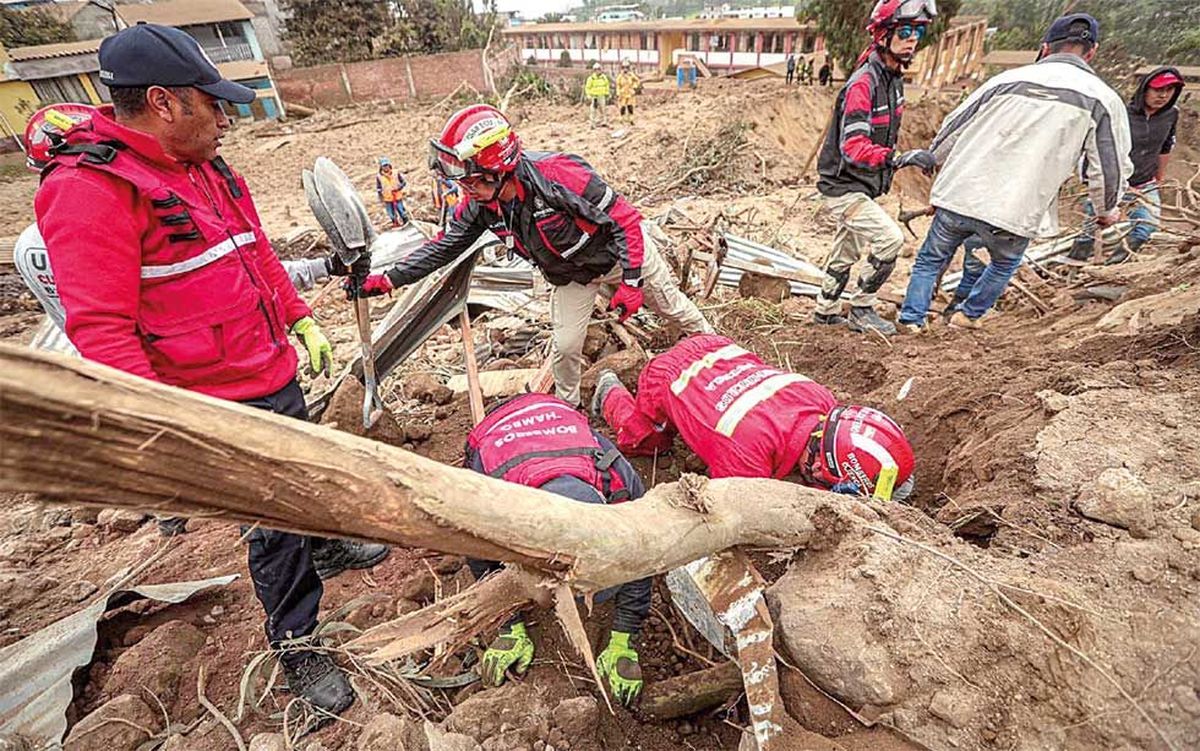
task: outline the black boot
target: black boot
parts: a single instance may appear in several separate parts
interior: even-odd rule
[[[865,307],[851,307],[848,322],[849,327],[852,331],[863,333],[874,331],[884,336],[891,336],[897,333],[895,325],[879,316],[873,308]]]
[[[387,558],[390,553],[390,546],[333,539],[313,539],[311,557],[319,578],[325,580],[332,578],[349,569],[365,569],[373,567]]]
[[[1105,261],[1105,265],[1116,265],[1124,262],[1137,254],[1141,247],[1145,244],[1144,240],[1131,239],[1127,241],[1127,244],[1118,245],[1112,252]]]
[[[1091,237],[1079,236],[1075,240],[1069,253],[1068,257],[1072,260],[1084,262],[1090,261],[1094,252],[1094,241]]]
[[[345,674],[327,654],[306,650],[281,652],[280,659],[289,690],[294,696],[307,702],[322,714],[337,715],[352,705],[354,698],[354,692]]]
[[[814,322],[823,325],[840,326],[848,324],[848,319],[838,314],[824,314],[816,313],[814,316]]]
[[[160,536],[165,537],[172,537],[184,534],[186,530],[187,519],[176,517],[161,517],[157,519]]]

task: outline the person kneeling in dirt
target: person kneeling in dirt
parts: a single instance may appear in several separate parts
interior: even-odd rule
[[[553,288],[551,307],[554,347],[552,361],[557,397],[578,406],[584,341],[597,294],[610,299],[609,307],[624,321],[645,304],[689,334],[713,331],[694,303],[681,292],[643,223],[640,213],[577,155],[525,151],[505,115],[489,105],[472,105],[452,115],[438,138],[431,141],[431,167],[462,185],[464,196],[446,230],[384,273],[369,276],[360,284],[347,283],[348,292],[366,297],[385,294],[398,287],[415,282],[460,256],[487,230],[496,234],[510,250],[537,266]]]
[[[838,220],[834,244],[825,263],[823,286],[817,298],[814,320],[817,324],[849,326],[854,332],[874,331],[886,336],[896,334],[896,327],[875,312],[876,294],[891,275],[904,240],[900,226],[875,200],[889,192],[896,170],[914,165],[928,172],[936,165],[933,155],[924,149],[900,152],[897,147],[904,102],[904,70],[912,62],[918,46],[937,14],[932,0],[878,0],[867,27],[874,40],[838,96],[832,121],[818,161],[819,187],[826,208]],[[863,270],[850,300],[849,316],[843,317],[841,297],[850,280],[851,270],[866,248],[869,268]]]
[[[883,501],[907,499],[914,486],[914,450],[899,425],[880,410],[857,405],[841,405],[828,389],[804,376],[776,369],[729,339],[718,334],[689,337],[650,360],[640,376],[635,399],[611,370],[600,373],[591,408],[615,431],[617,448],[629,455],[642,456],[669,450],[676,432],[706,464],[711,478],[739,477],[780,479],[797,474],[802,484],[841,493],[870,496]]]
[[[643,482],[631,465],[608,439],[591,429],[586,418],[569,403],[546,394],[534,393],[513,398],[496,407],[468,435],[464,464],[468,469],[511,482],[540,489],[583,503],[617,503],[639,499],[645,493]],[[651,578],[643,578],[615,588],[615,612],[608,645],[597,658],[597,668],[612,692],[624,705],[631,705],[643,687],[638,654],[633,644],[651,605]],[[485,653],[480,670],[482,680],[489,685],[501,685],[509,668],[524,674],[534,658],[534,645],[519,615],[508,623]],[[477,579],[501,568],[498,562],[470,560],[469,565]],[[595,602],[602,602],[614,593],[614,589],[598,593]]]
[[[255,90],[224,80],[194,38],[175,28],[141,23],[103,39],[99,51],[100,74],[111,92],[112,103],[68,129],[52,153],[35,200],[37,222],[55,271],[54,282],[65,312],[66,333],[83,357],[140,377],[300,419],[309,416],[296,375],[298,360],[287,336],[297,335],[315,366],[332,366],[332,349],[288,278],[262,228],[246,182],[217,155],[229,123],[221,102],[251,103]],[[257,527],[247,534],[252,582],[266,612],[265,632],[272,648],[314,632],[323,591],[320,574],[373,566],[389,554],[387,546],[323,540]],[[341,712],[352,704],[355,692],[328,654],[292,647],[279,656],[291,694],[329,715]]]

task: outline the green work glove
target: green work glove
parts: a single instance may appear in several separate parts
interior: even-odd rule
[[[298,337],[308,353],[310,370],[313,375],[323,371],[328,378],[330,374],[333,362],[332,349],[329,342],[313,318],[309,317],[304,317],[295,322],[291,330]]]
[[[517,621],[501,632],[484,654],[481,666],[481,681],[488,686],[498,686],[502,684],[509,668],[514,668],[516,673],[522,674],[527,671],[534,657],[534,644],[526,632],[526,628],[523,622]]]
[[[644,685],[637,651],[629,645],[630,633],[612,631],[608,645],[599,655],[596,662],[598,671],[607,681],[613,695],[625,706],[630,706],[640,694]]]

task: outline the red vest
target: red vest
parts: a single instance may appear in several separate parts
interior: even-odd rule
[[[627,501],[629,493],[613,465],[621,455],[614,449],[606,453],[594,437],[587,419],[564,401],[545,394],[533,393],[513,398],[493,410],[468,436],[468,447],[478,453],[485,472],[490,476],[530,487],[539,487],[554,478],[572,476],[592,485],[610,502]]]
[[[102,133],[79,129],[68,136],[70,145],[56,156],[48,170],[97,170],[117,177],[135,188],[135,208],[150,220],[141,238],[141,278],[136,325],[138,337],[154,371],[164,382],[226,398],[255,398],[279,389],[295,376],[296,356],[287,334],[291,289],[276,290],[264,266],[263,246],[268,247],[245,182],[219,159],[182,171],[166,171],[118,141],[106,140]],[[94,263],[103,263],[103,248],[93,248]]]

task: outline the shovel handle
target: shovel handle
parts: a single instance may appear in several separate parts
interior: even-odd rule
[[[355,300],[355,313],[360,339],[365,391],[363,406],[363,422],[364,428],[370,429],[382,415],[383,405],[379,395],[370,325],[369,300],[358,296]]]

